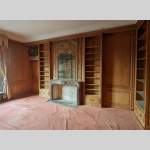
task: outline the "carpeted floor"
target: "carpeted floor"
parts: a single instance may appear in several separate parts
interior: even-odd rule
[[[80,106],[77,108],[64,106],[59,104],[47,102],[47,100],[38,96],[30,96],[32,97],[28,97],[11,101],[6,103],[0,104],[0,129],[3,130],[31,130],[29,129],[36,130],[113,130],[139,130],[140,128],[137,123],[138,122],[133,112],[131,111],[119,109],[111,108],[102,108],[86,106]]]

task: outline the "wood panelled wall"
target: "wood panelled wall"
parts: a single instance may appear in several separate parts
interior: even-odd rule
[[[134,33],[130,32],[117,32],[119,33],[105,34],[103,36],[103,62],[102,67],[103,65],[103,75],[102,79],[103,85],[103,93],[102,91],[103,99],[103,106],[108,107],[113,107],[111,106],[126,108],[133,108],[133,92],[134,88],[133,77],[134,73],[133,54],[134,51],[133,46],[133,39]]]
[[[8,73],[10,89],[11,99],[24,96],[27,95],[32,92],[31,75],[31,71],[29,59],[28,52],[28,50],[23,43],[20,43],[15,41],[9,40],[9,44],[8,57]]]
[[[32,73],[31,71],[32,75],[32,84],[31,87],[32,85],[32,90],[33,94],[38,94],[39,92],[39,72],[38,61],[37,60],[35,61],[30,61],[31,65],[31,69]]]
[[[76,35],[69,36],[53,39],[43,40],[44,43],[45,41],[50,42],[51,47],[50,50],[52,58],[51,59],[51,74],[53,74],[53,78],[51,78],[52,80],[55,76],[54,72],[55,73],[57,68],[55,62],[55,55],[56,51],[54,47],[55,43],[59,42],[60,41],[67,40],[78,39],[78,48],[77,52],[78,62],[77,60],[78,72],[77,79],[83,82],[84,82],[85,77],[84,68],[85,70],[84,63],[84,54],[85,50],[84,41],[86,37],[88,37],[96,35],[102,35],[102,61],[103,59],[102,66],[102,106],[105,107],[116,107],[129,109],[133,109],[133,105],[134,79],[134,69],[135,59],[134,61],[135,53],[135,32],[136,26],[134,25],[128,25],[130,26],[126,26],[110,29],[101,30],[88,33],[84,33]],[[34,44],[38,44],[42,42],[42,41],[37,41],[33,43],[28,43],[29,45]]]

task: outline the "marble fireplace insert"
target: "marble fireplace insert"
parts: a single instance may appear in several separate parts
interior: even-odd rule
[[[80,82],[73,80],[61,80],[57,79],[59,80],[52,80],[51,83],[51,101],[65,105],[73,106],[77,106],[79,105],[80,97]]]

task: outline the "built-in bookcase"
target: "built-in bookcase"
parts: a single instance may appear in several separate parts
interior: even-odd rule
[[[94,36],[90,37],[86,37],[85,40],[85,45],[84,43],[85,49],[85,102],[87,105],[98,106],[100,105],[101,101],[101,62],[102,58],[101,49],[101,40],[100,36]]]
[[[50,49],[48,41],[47,43],[42,43],[38,45],[39,51],[39,76],[40,80],[39,87],[40,91],[39,89],[39,95],[43,97],[50,98]]]
[[[136,115],[144,128],[149,128],[150,119],[149,116],[149,97],[149,70],[150,72],[149,63],[149,45],[149,22],[147,21],[139,21],[137,32],[137,36],[136,61],[136,76],[135,95],[135,110]]]
[[[145,88],[144,84],[145,80],[145,68],[146,52],[146,32],[147,34],[146,22],[138,29],[137,34],[137,53],[136,57],[137,55],[136,62],[137,60],[136,67],[136,101],[140,107],[144,110],[144,105],[145,93],[144,95]]]

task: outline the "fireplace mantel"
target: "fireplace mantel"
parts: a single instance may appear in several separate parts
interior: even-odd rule
[[[81,94],[82,96],[81,91],[80,85],[81,87],[81,82],[74,80],[66,80],[54,79],[56,80],[51,80],[51,100],[55,102],[61,103],[61,104],[65,103],[67,106],[67,104],[70,105],[78,106],[80,104]]]

